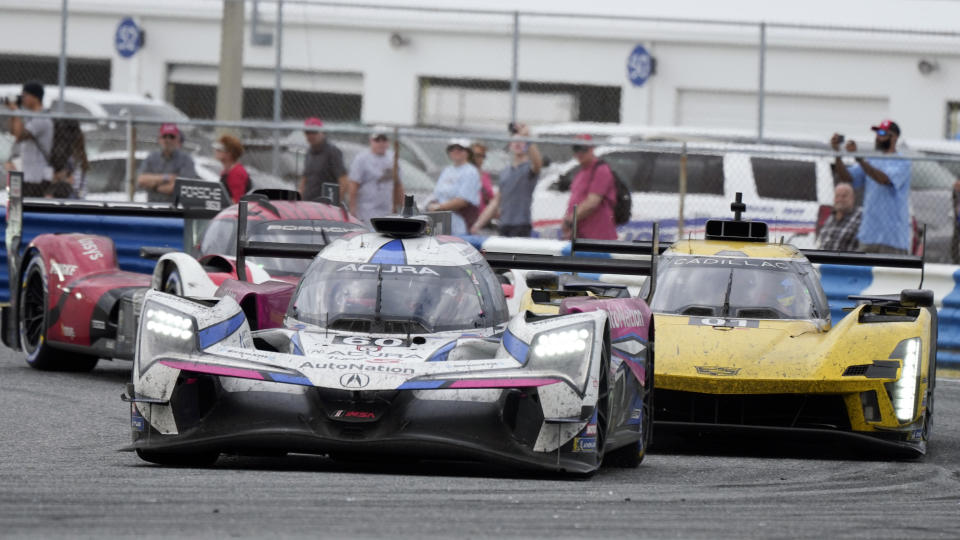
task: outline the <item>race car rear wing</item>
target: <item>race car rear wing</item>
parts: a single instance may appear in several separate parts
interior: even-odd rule
[[[198,180],[177,179],[174,187],[175,203],[151,203],[73,200],[23,197],[23,173],[11,170],[7,176],[8,196],[6,218],[5,245],[8,262],[8,277],[10,289],[10,306],[2,308],[8,310],[17,310],[16,302],[19,296],[19,285],[20,253],[22,246],[25,214],[55,214],[72,215],[184,218],[184,246],[194,245],[204,223],[215,216],[224,205],[229,203],[222,185]],[[16,328],[8,324],[9,317],[4,316],[1,330],[7,343],[16,343]],[[47,232],[71,232],[52,230]]]

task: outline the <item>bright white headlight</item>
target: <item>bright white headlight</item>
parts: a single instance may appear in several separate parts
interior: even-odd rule
[[[899,379],[894,383],[891,398],[896,417],[902,423],[912,420],[916,409],[916,395],[918,384],[918,374],[920,363],[921,344],[919,338],[912,338],[904,341],[903,363]]]
[[[165,336],[177,338],[184,340],[190,339],[193,335],[192,329],[192,322],[190,318],[181,316],[176,314],[159,309],[149,309],[146,313],[147,322],[145,326],[147,330]]]
[[[574,352],[581,352],[585,350],[586,346],[586,340],[589,336],[589,332],[585,329],[572,329],[546,333],[538,336],[534,350],[534,354],[540,357],[553,357],[563,355]]]

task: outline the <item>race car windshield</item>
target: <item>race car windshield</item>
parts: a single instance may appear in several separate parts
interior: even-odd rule
[[[507,318],[506,305],[498,283],[489,268],[481,268],[477,265],[463,266],[433,266],[353,263],[318,259],[301,281],[289,315],[298,320],[333,329],[390,333],[423,333],[484,328],[504,322]]]
[[[324,246],[335,239],[349,232],[364,229],[360,225],[336,221],[322,220],[287,220],[283,221],[253,222],[248,223],[248,240],[259,241]],[[200,255],[212,254],[236,256],[236,221],[231,219],[222,219],[211,222],[203,236],[200,247]],[[259,266],[272,275],[300,275],[305,272],[311,261],[307,259],[256,257],[248,257],[247,264]]]
[[[791,261],[718,257],[666,256],[659,265],[657,288],[650,308],[656,312],[695,316],[734,317],[764,319],[816,319],[816,310],[811,292],[797,273],[797,266]]]

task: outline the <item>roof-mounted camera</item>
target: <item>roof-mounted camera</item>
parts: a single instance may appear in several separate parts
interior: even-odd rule
[[[734,220],[707,220],[705,230],[705,239],[710,240],[721,240],[751,242],[768,242],[768,226],[765,222],[744,220],[740,217],[746,210],[746,206],[742,201],[742,193],[736,192],[735,201],[731,203],[731,210],[734,214]]]

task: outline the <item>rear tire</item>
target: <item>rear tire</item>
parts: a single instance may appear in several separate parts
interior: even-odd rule
[[[92,370],[100,359],[95,356],[73,353],[54,349],[47,341],[46,337],[49,300],[45,268],[42,257],[34,256],[28,261],[21,283],[18,300],[18,322],[21,347],[26,356],[27,365],[35,369],[49,371],[66,371],[83,372]]]
[[[143,460],[155,464],[173,467],[207,467],[213,465],[221,455],[217,452],[202,452],[198,453],[178,452],[162,452],[139,449],[136,449],[137,455]]]

